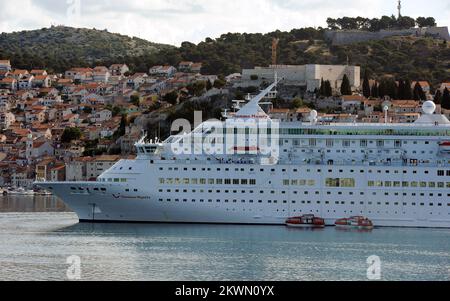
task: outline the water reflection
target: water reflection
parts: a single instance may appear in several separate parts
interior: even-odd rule
[[[31,196],[23,195],[0,195],[0,212],[67,212],[71,210],[61,201],[57,197],[51,196],[29,195]]]
[[[262,280],[366,280],[367,258],[373,255],[379,256],[382,261],[383,280],[450,280],[450,229],[417,229],[383,228],[369,232],[359,231],[340,231],[334,228],[316,229],[295,229],[278,226],[196,225],[154,224],[79,224],[75,213],[65,212],[67,208],[54,197],[42,196],[0,196],[0,257],[0,280],[66,280],[66,257],[74,255],[80,256],[82,263],[82,280],[91,280]]]

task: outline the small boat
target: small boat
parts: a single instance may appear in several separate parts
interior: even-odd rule
[[[287,219],[285,223],[287,224],[285,225],[289,227],[302,228],[324,228],[325,226],[325,221],[324,219],[310,214],[311,215],[305,215],[298,217],[292,217]]]
[[[373,224],[371,220],[365,217],[361,216],[352,216],[354,217],[340,219],[335,222],[336,227],[346,229],[354,229],[367,230],[371,230],[374,228]]]
[[[440,148],[440,151],[441,153],[450,154],[450,141],[444,141],[439,144]]]
[[[27,190],[21,187],[14,189],[9,191],[8,194],[13,195],[34,195],[34,191],[32,190]]]

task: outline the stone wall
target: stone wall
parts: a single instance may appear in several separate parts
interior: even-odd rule
[[[283,83],[290,86],[296,86],[305,87],[307,91],[312,92],[316,89],[320,88],[321,81],[322,79],[330,81],[333,89],[337,90],[341,87],[342,80],[345,74],[348,76],[351,85],[354,90],[358,89],[360,85],[360,66],[332,65],[291,65],[283,66],[279,65],[277,66],[271,66],[266,68],[262,67],[257,67],[253,69],[244,69],[242,72],[242,80],[235,86],[241,86],[245,87],[250,86],[258,86],[263,82],[269,83],[273,82],[275,73],[277,73],[279,79],[283,78]],[[252,75],[256,77],[256,79],[252,79]]]
[[[416,36],[420,37],[429,36],[439,39],[450,41],[450,37],[448,27],[430,27],[428,28],[413,28],[402,30],[382,30],[378,32],[358,31],[359,30],[351,31],[335,31],[327,30],[325,33],[325,39],[330,42],[334,45],[342,45],[355,43],[367,41],[372,40],[379,40],[383,39],[387,37],[398,36]]]

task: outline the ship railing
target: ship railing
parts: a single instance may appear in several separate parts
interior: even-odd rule
[[[296,160],[290,159],[280,159],[273,161],[268,158],[261,157],[259,158],[212,158],[164,158],[164,157],[158,160],[154,160],[154,163],[158,164],[191,164],[214,165],[220,164],[221,165],[287,165],[310,166],[351,166],[358,167],[356,166],[385,167],[446,167],[450,166],[450,161],[437,161],[429,162],[426,160],[420,160],[416,163],[411,161],[405,162],[401,160],[386,161],[366,160],[334,160],[330,165],[330,161],[326,159],[300,159]]]

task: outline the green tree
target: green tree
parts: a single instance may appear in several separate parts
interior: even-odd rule
[[[416,22],[417,26],[422,28],[423,27],[432,27],[436,26],[436,20],[432,17],[424,18],[426,17],[418,17],[416,20]]]
[[[163,101],[164,101],[173,105],[176,105],[178,100],[178,95],[177,91],[173,91],[168,93],[163,96]]]
[[[404,99],[409,100],[411,100],[413,96],[412,90],[411,88],[412,84],[410,80],[408,79],[406,79],[404,83],[404,89],[403,93]]]
[[[396,99],[398,95],[397,91],[398,89],[396,84],[393,78],[389,77],[385,77],[380,80],[379,89],[379,97],[384,98],[382,97],[388,96],[392,99]]]
[[[187,88],[192,95],[197,96],[202,96],[206,89],[206,82],[204,81],[197,81],[187,86]]]
[[[122,111],[122,107],[121,109],[119,106],[115,106],[111,109],[112,113],[112,117],[113,115],[114,117],[120,115]]]
[[[303,100],[299,98],[295,98],[292,102],[292,106],[290,106],[294,109],[297,109],[302,107],[304,105]]]
[[[212,89],[213,87],[213,85],[210,80],[207,80],[206,85],[206,90],[208,91]]]
[[[398,93],[397,98],[402,100],[406,99],[404,95],[405,93],[405,83],[401,78],[398,82]]]
[[[450,91],[446,88],[445,87],[441,101],[441,104],[442,108],[449,110],[450,110]]]
[[[76,127],[74,128],[73,128],[70,127],[65,129],[61,137],[61,142],[64,143],[69,143],[73,141],[73,140],[77,140],[81,138],[82,137],[82,133],[80,129]]]
[[[419,82],[417,82],[414,87],[413,95],[413,99],[416,100],[426,100],[426,96]]]
[[[342,82],[340,91],[342,95],[352,95],[352,92],[350,82],[347,75],[344,75]]]
[[[221,79],[218,79],[214,81],[214,87],[218,89],[219,89],[223,88],[226,84],[226,82],[225,81]]]
[[[405,16],[401,16],[401,17],[397,19],[396,26],[397,28],[404,29],[408,29],[416,26],[416,20],[410,17]]]
[[[130,103],[131,103],[136,106],[139,107],[140,105],[140,96],[136,94],[134,94],[130,96]]]
[[[367,70],[365,72],[363,83],[363,95],[367,98],[369,98],[371,95],[371,91],[369,78]]]
[[[374,98],[379,98],[379,93],[378,82],[375,82],[372,87],[371,90],[371,96]]]
[[[122,116],[120,124],[118,130],[114,133],[113,137],[116,139],[117,139],[125,135],[126,131],[126,128],[129,124],[129,122],[127,114],[122,114]]]
[[[319,91],[319,95],[321,96],[325,96],[325,83],[323,78],[322,77],[320,86]]]
[[[333,90],[331,84],[329,80],[328,80],[324,82],[324,87],[325,85],[324,89],[325,95],[323,96],[330,97],[333,95]]]
[[[442,94],[440,90],[438,89],[435,94],[434,99],[435,104],[441,104],[441,102]]]

